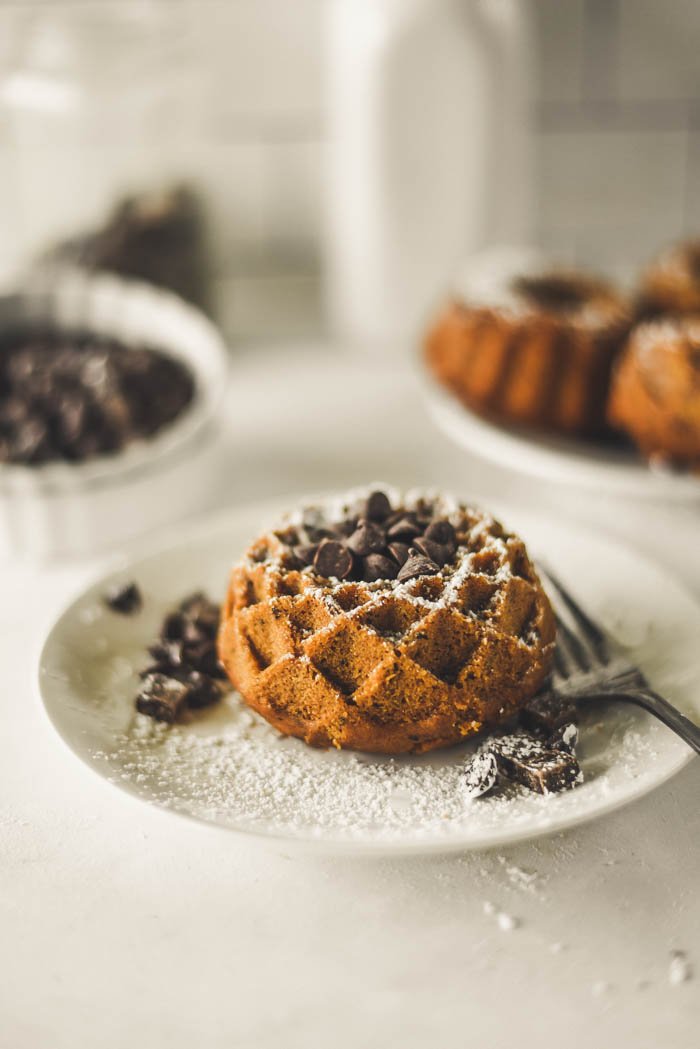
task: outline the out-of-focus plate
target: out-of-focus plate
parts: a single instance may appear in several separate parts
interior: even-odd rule
[[[633,496],[651,499],[700,502],[700,477],[651,468],[630,446],[617,447],[531,431],[490,422],[471,411],[456,397],[430,380],[426,399],[429,411],[439,428],[454,442],[468,451],[529,476],[623,496]]]
[[[182,530],[181,536],[94,583],[63,612],[48,636],[40,658],[39,686],[48,715],[70,749],[102,777],[149,803],[232,830],[326,847],[381,852],[424,852],[469,849],[504,844],[569,827],[612,810],[648,792],[679,770],[691,758],[691,749],[643,711],[619,706],[592,708],[583,718],[580,754],[586,782],[570,791],[546,798],[515,787],[504,796],[471,800],[465,796],[461,768],[474,743],[425,756],[396,759],[314,750],[297,740],[283,738],[232,695],[216,709],[202,712],[191,724],[175,727],[158,725],[133,710],[138,674],[165,611],[191,590],[203,588],[216,598],[223,597],[230,564],[265,522],[276,518],[279,507],[268,504],[239,510]],[[533,555],[544,557],[644,668],[656,688],[691,716],[697,717],[700,670],[700,607],[676,580],[629,549],[551,519],[505,509],[498,515],[524,536]],[[136,579],[146,597],[143,612],[129,619],[109,612],[100,600],[108,585],[123,579]]]

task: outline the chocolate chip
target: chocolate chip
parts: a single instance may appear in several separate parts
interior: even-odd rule
[[[382,491],[375,491],[370,494],[365,503],[364,512],[364,516],[371,521],[383,521],[389,516],[392,510],[391,504],[386,494]]]
[[[389,544],[388,548],[393,559],[401,566],[405,563],[409,555],[409,546],[400,542],[394,542]]]
[[[128,347],[102,338],[48,333],[11,339],[0,354],[0,426],[3,430],[1,456],[4,461],[32,464],[53,460],[78,461],[121,450],[129,441],[150,436],[180,413],[194,394],[194,381],[182,363],[155,350]]]
[[[186,698],[187,705],[193,709],[200,709],[213,704],[221,698],[221,688],[209,677],[196,671],[189,674],[186,680],[187,689]]]
[[[180,610],[190,621],[201,635],[211,638],[215,638],[218,631],[220,616],[220,609],[218,605],[210,600],[202,592],[196,592],[183,601],[180,605]]]
[[[314,558],[318,549],[319,544],[308,544],[306,545],[298,545],[293,547],[293,553],[302,568],[313,563]]]
[[[163,622],[162,633],[164,638],[172,640],[179,640],[183,638],[187,627],[187,619],[181,612],[177,611],[168,614]]]
[[[500,772],[508,778],[537,793],[546,794],[555,793],[572,787],[582,781],[582,773],[574,755],[564,750],[554,750],[537,738],[523,733],[492,738],[488,743],[488,750],[494,755]]]
[[[442,566],[451,559],[451,553],[448,547],[433,541],[424,537],[419,537],[414,540],[414,547],[437,564]]]
[[[125,615],[131,615],[141,610],[143,603],[142,596],[138,586],[134,581],[126,584],[120,584],[108,590],[104,597],[104,603],[113,611]]]
[[[398,566],[395,561],[377,553],[372,553],[364,557],[362,577],[366,582],[371,582],[383,579],[391,579],[396,578],[398,571]]]
[[[399,571],[398,576],[399,581],[403,582],[423,576],[437,574],[440,570],[438,565],[429,558],[412,548],[409,552],[409,557]]]
[[[373,553],[378,553],[384,550],[386,543],[386,537],[383,529],[370,521],[362,520],[358,527],[348,539],[346,545],[351,551],[359,556],[363,557]]]
[[[318,573],[327,578],[334,577],[340,579],[347,578],[352,572],[354,563],[352,555],[345,545],[336,540],[324,539],[320,544],[313,561],[313,566]]]
[[[178,668],[182,665],[183,659],[183,649],[184,645],[181,640],[172,640],[165,638],[149,646],[148,651],[158,665],[164,669],[168,668],[173,669]]]
[[[457,538],[455,530],[451,523],[446,520],[438,520],[430,524],[424,533],[425,539],[443,546],[456,547],[457,543]]]
[[[186,683],[160,673],[152,673],[146,677],[136,699],[136,707],[139,712],[165,722],[174,723],[185,707],[185,703],[188,691],[188,687]]]
[[[387,534],[389,539],[396,540],[411,540],[420,535],[421,530],[414,520],[404,517],[390,527]]]
[[[551,735],[559,728],[569,723],[576,723],[578,719],[578,713],[574,704],[569,700],[553,692],[546,692],[537,696],[520,710],[519,719],[522,724],[529,729]]]
[[[219,672],[219,665],[215,642],[206,640],[187,644],[183,648],[183,661],[188,667],[210,676],[217,676]]]
[[[494,754],[486,750],[479,750],[465,766],[465,784],[467,794],[471,797],[480,797],[492,790],[498,781],[498,767]]]
[[[555,750],[562,750],[573,754],[578,744],[578,726],[571,722],[557,728],[548,741],[548,746]]]

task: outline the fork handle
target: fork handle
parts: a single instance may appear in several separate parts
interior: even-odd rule
[[[623,691],[619,693],[609,692],[604,693],[605,698],[619,698],[637,704],[655,716],[685,741],[696,753],[700,754],[700,728],[689,719],[682,714],[664,698],[650,689]]]

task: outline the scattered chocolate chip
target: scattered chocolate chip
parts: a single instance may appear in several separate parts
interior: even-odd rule
[[[400,542],[394,542],[389,544],[388,548],[393,559],[394,559],[400,567],[405,563],[409,555],[409,546]]]
[[[216,640],[220,618],[220,608],[200,591],[184,599],[176,609],[165,616],[161,629],[161,637],[147,649],[155,662],[139,673],[143,683],[136,700],[137,709],[142,713],[166,721],[175,721],[184,710],[201,708],[216,702],[224,692],[220,682],[226,680],[226,674],[218,659]]]
[[[426,529],[424,535],[425,539],[443,546],[454,547],[456,550],[457,540],[455,529],[449,521],[443,519],[431,523]]]
[[[220,618],[220,611],[219,606],[210,600],[200,591],[191,595],[180,604],[180,610],[202,635],[209,638],[215,638],[218,630]]]
[[[152,673],[145,677],[143,684],[136,698],[136,707],[139,712],[159,720],[174,723],[185,707],[185,703],[188,691],[188,687],[186,683],[160,673]]]
[[[499,771],[509,779],[526,787],[532,791],[543,794],[555,793],[572,787],[582,781],[582,773],[574,755],[564,750],[554,750],[537,738],[524,733],[492,737],[488,742],[487,750],[494,755]]]
[[[415,521],[403,516],[396,523],[392,524],[387,533],[389,539],[396,540],[412,540],[421,534],[421,529]]]
[[[488,751],[479,750],[471,759],[465,769],[466,792],[471,797],[480,797],[492,790],[498,781],[498,768],[495,756]]]
[[[440,570],[438,565],[429,558],[412,548],[409,552],[409,557],[399,571],[398,576],[399,581],[404,582],[422,576],[437,574]]]
[[[186,682],[187,686],[186,702],[191,709],[200,709],[213,704],[221,698],[221,688],[214,680],[204,674],[194,671],[188,675]]]
[[[548,746],[555,750],[565,750],[573,755],[578,744],[578,726],[571,722],[557,728],[553,734],[548,738]]]
[[[396,578],[398,571],[398,566],[395,561],[380,554],[376,553],[370,553],[363,559],[363,568],[362,577],[364,581],[371,582],[383,579],[391,579]]]
[[[548,735],[552,734],[561,726],[578,721],[578,713],[574,704],[569,700],[553,692],[546,692],[537,696],[521,709],[519,719],[522,725],[530,730],[542,732]]]
[[[125,615],[131,615],[141,610],[143,603],[142,595],[138,586],[134,581],[126,584],[121,584],[111,588],[104,596],[104,603],[113,611]]]
[[[386,537],[383,529],[370,521],[361,521],[358,527],[348,539],[346,545],[351,551],[361,557],[365,557],[371,553],[378,553],[384,550],[386,543]]]
[[[215,644],[211,639],[198,642],[184,644],[183,650],[183,661],[187,666],[212,677],[218,677],[220,673],[220,666]]]
[[[172,640],[164,638],[148,647],[148,651],[155,661],[158,666],[164,669],[173,669],[178,668],[182,665],[183,659],[183,642],[180,640]]]
[[[334,577],[340,579],[346,578],[351,574],[354,564],[352,554],[340,541],[324,539],[319,546],[313,561],[314,568],[322,576],[329,578]]]
[[[391,514],[392,508],[388,496],[382,491],[374,491],[369,496],[366,501],[364,509],[364,516],[371,521],[383,521]]]
[[[169,614],[165,618],[161,632],[163,637],[172,640],[179,640],[183,638],[187,624],[186,618],[181,612],[177,611]]]

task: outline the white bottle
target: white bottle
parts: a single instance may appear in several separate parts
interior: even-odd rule
[[[326,303],[330,330],[339,340],[371,348],[384,347],[407,351],[418,340],[432,308],[446,291],[463,258],[493,238],[519,240],[528,237],[530,176],[527,120],[530,52],[527,13],[521,0],[329,0],[327,32],[327,88],[329,124],[326,214]]]

